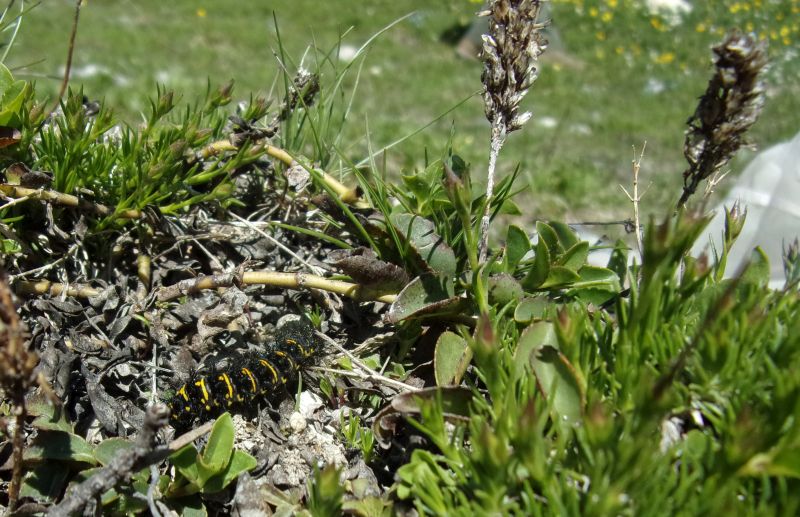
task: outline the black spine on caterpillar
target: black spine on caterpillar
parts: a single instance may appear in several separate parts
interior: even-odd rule
[[[275,341],[260,352],[237,353],[229,357],[226,365],[215,365],[206,372],[201,371],[193,375],[189,382],[178,388],[167,404],[171,411],[171,423],[177,430],[189,429],[196,421],[204,421],[225,411],[240,412],[252,411],[260,401],[274,399],[286,392],[285,386],[295,382],[301,369],[312,361],[319,349],[319,343],[312,329],[302,321],[290,321],[279,329]]]

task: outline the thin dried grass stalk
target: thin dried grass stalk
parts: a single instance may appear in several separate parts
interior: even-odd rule
[[[531,117],[531,112],[519,112],[520,103],[538,75],[536,64],[547,43],[540,34],[543,25],[537,23],[541,4],[540,0],[494,0],[489,3],[488,9],[479,15],[489,16],[489,34],[484,34],[481,58],[484,62],[482,77],[484,88],[483,96],[486,115],[491,124],[490,156],[488,169],[485,212],[481,221],[479,251],[480,262],[485,261],[488,245],[488,233],[497,157],[508,133],[521,128]]]
[[[684,188],[677,207],[682,207],[704,179],[714,176],[745,142],[744,135],[760,115],[764,102],[764,84],[762,76],[768,62],[766,41],[758,41],[754,36],[732,31],[721,44],[713,48],[715,56],[715,71],[709,82],[706,92],[701,97],[695,112],[687,123],[689,127],[686,133],[684,154],[690,166],[683,172]]]
[[[12,477],[8,490],[8,508],[12,511],[16,508],[22,477],[23,447],[23,431],[26,412],[25,397],[29,390],[39,382],[35,369],[39,361],[38,354],[28,348],[26,333],[15,308],[4,272],[0,272],[0,387],[12,402],[15,421],[12,442],[12,452],[13,458]]]

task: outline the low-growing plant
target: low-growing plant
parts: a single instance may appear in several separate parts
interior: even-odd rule
[[[53,340],[51,319],[66,327],[78,315],[91,323],[80,328],[108,348],[124,345],[155,364],[124,364],[151,379],[115,383],[116,395],[159,391],[156,381],[179,371],[181,361],[253,336],[267,314],[298,300],[268,300],[251,285],[313,292],[317,298],[296,303],[317,326],[346,341],[322,365],[305,367],[330,406],[341,411],[336,443],[357,459],[346,465],[319,465],[322,446],[306,457],[305,495],[270,487],[249,488],[279,511],[333,516],[345,511],[374,516],[413,509],[420,514],[487,515],[796,513],[800,507],[797,491],[800,382],[793,373],[800,362],[796,243],[786,251],[787,285],[780,292],[767,289],[768,259],[756,248],[747,267],[733,278],[724,278],[726,260],[745,221],[738,206],[727,211],[723,243],[712,261],[687,255],[709,219],[685,208],[647,225],[641,244],[641,263],[629,259],[627,244],[617,242],[605,267],[588,264],[592,246],[566,224],[554,221],[505,225],[500,247],[487,247],[488,223],[521,211],[513,200],[517,171],[482,193],[473,188],[473,169],[449,142],[442,157],[392,183],[372,153],[362,164],[351,159],[336,139],[348,111],[334,101],[345,72],[334,72],[331,83],[299,66],[291,76],[286,52],[279,48],[284,97],[277,107],[257,98],[230,114],[231,89],[227,85],[176,115],[176,96],[160,88],[141,127],[115,127],[110,111],[72,91],[57,112],[46,118],[25,85],[6,87],[19,136],[3,160],[53,172],[50,186],[4,183],[6,238],[17,245],[14,265],[56,255],[53,244],[82,248],[76,267],[65,259],[19,272],[15,286],[20,294],[59,294],[90,298],[86,305],[58,300],[25,307],[39,339],[55,355],[75,349],[87,380],[94,342],[75,331]],[[122,513],[144,511],[157,500],[175,511],[202,514],[216,495],[257,464],[253,456],[235,449],[232,418],[223,413],[201,450],[190,444],[171,453],[166,470],[137,469],[97,496],[100,510]],[[529,119],[517,110],[533,79],[532,63],[543,45],[535,32],[539,2],[491,1],[492,37],[487,40],[487,112],[493,127],[491,163],[495,163],[505,135]],[[55,502],[73,478],[85,486],[133,442],[113,437],[93,446],[52,406],[26,402],[38,435],[28,443],[25,460],[34,466],[21,494],[39,502]],[[287,381],[278,359],[297,372],[300,361],[284,349],[272,349],[273,355],[224,368],[215,363],[201,375],[188,367],[193,389],[183,393],[200,417],[233,401],[265,399]],[[735,151],[749,123],[721,133],[711,123],[690,129],[717,157],[706,167],[693,167],[699,153],[689,153],[686,198]],[[298,396],[288,449],[332,426],[307,421]],[[736,35],[715,50],[746,47],[757,53],[747,74],[753,101],[763,64],[758,46]],[[112,396],[93,381],[87,407],[109,428],[123,423],[102,414]],[[247,239],[225,238],[224,224],[235,221],[274,246],[266,253]],[[258,178],[264,199],[245,199],[236,180],[248,173]],[[63,273],[98,274],[97,285],[68,285],[51,271],[61,267]],[[144,419],[153,445],[166,410],[150,409]],[[692,120],[709,121],[704,109],[720,90],[711,87]],[[272,379],[272,393],[257,391],[256,368]],[[184,229],[198,222],[218,225],[202,235]],[[284,265],[285,270],[253,270],[252,261]],[[74,502],[75,489],[59,504],[83,510],[87,501]],[[307,343],[290,337],[281,344],[303,353]],[[357,187],[344,186],[333,175],[354,176]],[[324,277],[318,263],[343,274]],[[54,221],[74,229],[75,243]],[[115,249],[137,249],[135,261]],[[715,77],[727,77],[721,57]],[[26,241],[32,227],[43,237]],[[220,349],[221,360],[240,357]],[[225,504],[248,504],[233,495]],[[23,277],[46,273],[39,283]]]
[[[44,501],[55,501],[64,490],[75,496],[77,486],[94,479],[98,482],[109,475],[106,471],[122,455],[131,453],[138,443],[127,439],[111,437],[93,445],[77,434],[65,417],[63,410],[41,400],[30,405],[29,409],[36,418],[33,423],[39,434],[25,452],[25,461],[30,468],[23,481],[20,497]],[[158,491],[170,507],[183,512],[195,509],[201,514],[205,511],[203,501],[195,494],[214,494],[224,489],[242,473],[256,467],[255,458],[234,448],[234,429],[230,415],[226,413],[215,421],[204,447],[199,451],[191,443],[169,455],[169,463],[176,471],[174,476],[161,475],[154,481]],[[150,468],[145,467],[129,473],[129,480],[100,494],[98,509],[104,512],[130,514],[143,511],[148,507],[148,494],[153,485]],[[158,451],[165,457],[167,451]]]

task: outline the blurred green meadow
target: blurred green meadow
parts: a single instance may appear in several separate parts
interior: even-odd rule
[[[354,62],[344,82],[344,91],[357,90],[343,133],[341,149],[353,163],[397,140],[404,140],[377,158],[391,178],[406,174],[441,156],[450,145],[471,165],[475,182],[481,182],[487,164],[488,128],[479,94],[481,62],[457,55],[458,36],[468,28],[481,4],[466,0],[386,2],[342,0],[334,3],[305,0],[265,2],[228,0],[163,2],[154,0],[87,1],[82,9],[70,85],[114,108],[119,120],[139,124],[158,83],[178,92],[188,102],[203,94],[207,88],[235,80],[234,99],[246,100],[252,94],[267,96],[276,87],[280,65],[293,71],[302,63],[308,68],[340,56],[339,67],[373,36],[389,25]],[[800,0],[691,2],[692,11],[650,11],[634,0],[553,0],[550,12],[558,41],[542,58],[539,78],[523,103],[535,116],[524,129],[511,135],[500,157],[500,170],[507,175],[518,165],[522,170],[517,186],[525,191],[525,218],[558,218],[566,221],[619,219],[630,216],[631,205],[617,184],[630,185],[632,151],[647,142],[641,173],[642,187],[650,186],[642,202],[642,213],[660,216],[677,200],[682,183],[684,126],[710,76],[711,48],[729,27],[739,27],[769,40],[771,61],[766,108],[749,138],[760,149],[792,137],[800,128],[800,58],[798,54]],[[63,72],[75,2],[49,0],[28,12],[6,63],[19,78],[35,81],[39,97],[55,97]],[[755,151],[744,151],[730,167],[738,173]]]

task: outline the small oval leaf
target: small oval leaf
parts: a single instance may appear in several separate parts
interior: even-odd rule
[[[576,272],[586,264],[589,252],[589,243],[585,241],[577,243],[567,250],[559,260],[559,265],[564,267],[572,271]]]
[[[490,277],[488,282],[489,292],[489,302],[492,304],[506,305],[510,302],[521,299],[524,294],[523,288],[515,278],[508,274],[504,274],[494,275]]]
[[[77,435],[61,431],[43,431],[38,434],[31,445],[25,450],[24,457],[25,461],[37,461],[50,460],[71,461],[88,463],[93,465],[97,464],[92,446],[84,439]]]
[[[554,324],[550,322],[539,322],[527,328],[520,337],[517,351],[518,365],[529,364],[535,374],[540,391],[552,402],[553,417],[566,424],[573,425],[581,419],[585,402],[585,393],[577,373],[566,357],[558,349],[558,343]]]
[[[233,453],[234,435],[234,430],[231,415],[226,412],[217,419],[214,424],[207,443],[203,450],[198,462],[198,471],[200,475],[201,486],[203,486],[208,479],[220,473],[227,467]]]
[[[399,213],[391,215],[391,222],[400,233],[404,235],[418,255],[424,262],[430,270],[444,275],[448,277],[454,277],[456,270],[456,261],[454,251],[445,243],[443,238],[436,233],[434,225],[431,221],[418,216],[406,213]]]
[[[529,323],[536,319],[540,319],[545,318],[547,309],[554,306],[554,303],[545,296],[538,296],[534,297],[529,297],[522,300],[515,309],[514,318],[517,323]]]
[[[506,243],[506,247],[504,267],[505,272],[510,274],[514,272],[522,259],[531,249],[530,240],[525,232],[515,225],[510,225],[507,230]]]
[[[461,297],[454,297],[454,288],[451,278],[433,275],[421,275],[413,280],[400,292],[390,308],[386,319],[391,323],[396,323],[412,317],[418,317],[453,311],[461,304]]]
[[[242,451],[234,450],[230,460],[224,471],[207,480],[202,489],[202,493],[215,493],[222,490],[244,472],[251,470],[256,467],[257,461],[254,457]]]
[[[472,357],[472,352],[464,338],[450,331],[446,331],[441,334],[437,341],[434,356],[434,369],[437,386],[453,385],[460,383],[462,377],[467,368]]]
[[[113,437],[103,441],[97,445],[94,451],[95,457],[100,464],[104,466],[108,465],[110,461],[116,457],[121,453],[131,449],[136,446],[132,441],[117,437]]]

